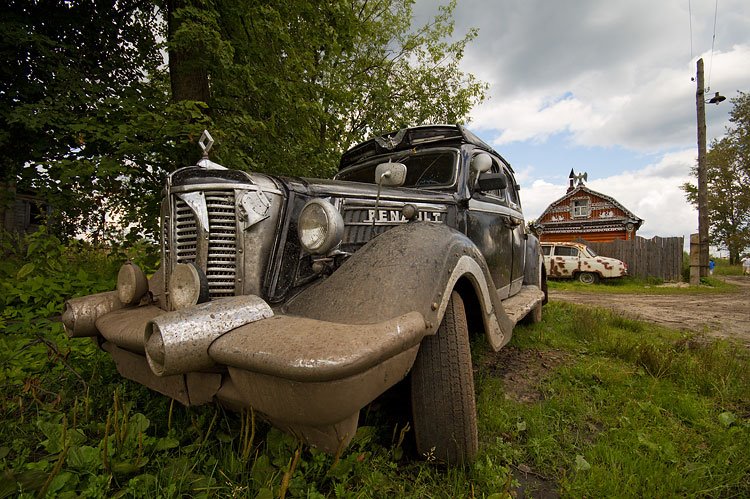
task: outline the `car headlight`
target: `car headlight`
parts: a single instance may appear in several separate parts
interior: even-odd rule
[[[171,305],[174,310],[180,310],[209,300],[208,282],[206,277],[202,270],[192,263],[186,264],[176,264],[171,274],[168,287]]]
[[[313,254],[325,254],[339,244],[343,238],[344,223],[342,217],[332,204],[320,199],[313,199],[303,207],[298,220],[298,234],[300,242],[306,251]]]
[[[136,265],[129,262],[121,267],[118,273],[117,284],[117,291],[118,299],[125,305],[133,305],[138,303],[148,290],[148,281],[143,271]]]

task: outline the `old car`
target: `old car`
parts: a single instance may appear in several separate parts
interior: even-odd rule
[[[399,381],[410,378],[413,425],[418,450],[451,464],[470,461],[477,452],[478,441],[469,333],[481,333],[494,351],[506,345],[518,320],[539,321],[546,298],[546,275],[537,238],[526,232],[516,180],[509,163],[463,126],[433,125],[400,130],[356,145],[342,156],[338,174],[331,180],[279,177],[228,169],[208,159],[212,141],[206,132],[200,141],[205,153],[197,165],[180,168],[167,176],[161,213],[162,266],[149,278],[133,263],[125,263],[119,273],[116,291],[70,299],[62,319],[71,337],[93,336],[113,358],[121,375],[190,406],[217,401],[232,409],[252,408],[280,428],[328,452],[340,452],[356,433],[359,411]]]
[[[585,284],[597,284],[601,278],[614,278],[626,276],[628,272],[626,264],[618,259],[600,256],[591,248],[585,244],[572,242],[542,242],[542,249],[546,269],[550,278],[571,278],[576,279]]]

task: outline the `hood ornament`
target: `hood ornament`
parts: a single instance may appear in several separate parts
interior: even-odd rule
[[[396,148],[402,141],[406,133],[407,129],[400,129],[396,134],[392,136],[374,137],[375,142],[384,149],[388,150],[392,150]]]
[[[198,161],[197,166],[207,169],[222,170],[226,170],[227,168],[220,165],[209,160],[209,153],[214,143],[214,140],[208,130],[204,130],[198,142],[203,152],[202,159]]]
[[[203,152],[203,159],[208,159],[209,155],[209,152],[213,145],[214,141],[208,130],[204,130],[198,142],[198,143],[201,148]]]

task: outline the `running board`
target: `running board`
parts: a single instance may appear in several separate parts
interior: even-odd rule
[[[524,285],[519,293],[509,298],[501,301],[506,314],[515,325],[522,319],[535,307],[543,302],[544,298],[544,292],[536,286],[532,285]]]

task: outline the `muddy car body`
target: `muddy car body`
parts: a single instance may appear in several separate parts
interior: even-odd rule
[[[550,278],[572,278],[586,284],[595,284],[601,279],[623,277],[627,275],[627,264],[617,259],[597,255],[595,251],[585,244],[569,242],[545,242],[541,244],[546,269]]]
[[[148,280],[136,266],[126,263],[121,270],[116,291],[68,300],[63,320],[71,336],[93,336],[114,359],[121,374],[190,406],[216,401],[236,410],[251,407],[277,426],[318,447],[334,453],[353,438],[360,409],[410,374],[417,446],[450,463],[470,460],[476,452],[477,437],[468,327],[482,331],[495,351],[507,343],[518,320],[539,321],[547,292],[539,241],[526,232],[511,165],[464,127],[440,125],[407,129],[365,142],[345,152],[334,180],[283,178],[226,169],[210,161],[206,153],[197,166],[181,168],[168,177],[162,208],[162,264]]]

